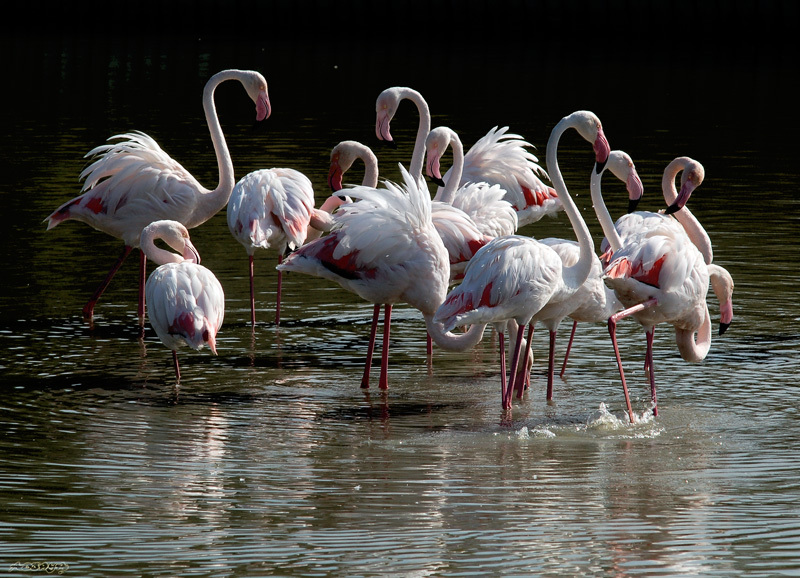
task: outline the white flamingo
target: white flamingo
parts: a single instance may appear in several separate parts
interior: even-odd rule
[[[540,178],[549,178],[538,163],[538,159],[527,149],[533,146],[517,134],[507,133],[508,127],[494,128],[472,146],[465,156],[460,186],[469,182],[483,182],[500,185],[506,192],[506,198],[516,210],[520,227],[539,220],[546,215],[555,215],[562,207],[555,190],[544,183]],[[421,178],[425,151],[425,141],[431,129],[431,116],[428,104],[419,92],[407,87],[389,87],[379,95],[376,102],[376,136],[381,140],[392,142],[390,124],[402,99],[408,99],[416,105],[419,115],[419,123],[409,171],[413,178]]]
[[[442,323],[445,329],[451,329],[457,325],[497,323],[512,319],[521,329],[529,325],[529,332],[537,320],[548,315],[582,287],[590,273],[594,256],[593,242],[589,231],[567,189],[558,166],[557,151],[559,141],[563,133],[570,128],[575,128],[584,139],[593,144],[596,162],[600,166],[606,162],[610,150],[599,119],[590,111],[578,111],[562,119],[553,129],[547,144],[546,156],[547,168],[577,237],[580,248],[580,259],[572,266],[565,266],[557,252],[547,245],[530,238],[515,235],[495,238],[475,255],[466,270],[462,283],[452,290],[436,313],[435,320]],[[511,366],[511,375],[517,375],[523,338],[520,330],[517,335]],[[512,383],[506,387],[504,370],[501,377],[503,407],[508,410],[511,406]],[[504,362],[504,344],[501,336],[501,370]]]
[[[428,329],[438,344],[446,348],[463,350],[477,343],[482,336],[482,327],[458,336],[445,332],[432,321],[435,310],[444,299],[450,276],[449,256],[440,236],[434,226],[429,193],[401,165],[400,169],[404,182],[403,188],[387,181],[381,189],[363,186],[348,188],[348,194],[359,201],[341,205],[330,234],[301,247],[286,258],[278,269],[309,274],[328,279],[379,307],[384,306],[383,345],[379,388],[388,389],[388,358],[392,307],[394,303],[405,302],[422,312]],[[368,387],[375,338],[373,329],[362,379],[362,387]]]
[[[224,70],[211,77],[204,87],[203,105],[219,168],[219,182],[214,190],[205,189],[186,169],[164,152],[152,138],[140,132],[117,135],[109,138],[118,142],[98,146],[85,156],[95,159],[80,175],[84,182],[81,195],[63,204],[46,218],[48,231],[67,219],[81,221],[124,242],[123,252],[83,309],[83,317],[91,322],[95,305],[132,249],[139,246],[141,231],[151,222],[164,219],[175,220],[190,228],[199,226],[217,213],[227,204],[234,186],[234,169],[214,105],[214,93],[217,86],[227,80],[239,80],[256,106],[256,119],[260,121],[270,116],[270,106],[266,80],[259,72],[245,70]],[[142,253],[140,264],[139,321],[144,325],[144,299],[145,257]]]
[[[594,261],[592,271],[585,285],[576,295],[576,303],[580,305],[568,315],[573,322],[560,374],[562,378],[565,372],[578,322],[606,322],[610,315],[622,309],[622,305],[617,299],[613,291],[603,283],[603,262],[601,257]],[[626,185],[629,199],[628,212],[634,211],[643,194],[643,185],[630,156],[623,151],[615,150],[610,153],[607,163],[600,173],[593,170],[590,179],[591,198],[598,220],[613,224],[603,199],[600,184],[603,175],[607,169]],[[556,240],[544,239],[543,242],[548,243],[559,253],[567,266],[578,260],[578,249],[573,241],[565,241],[560,243]],[[548,383],[548,400],[552,399],[551,379]],[[555,339],[551,339],[551,350]]]
[[[243,245],[248,255],[249,263],[251,323],[255,325],[254,257],[256,249],[276,248],[278,252],[278,261],[280,265],[287,250],[293,250],[305,243],[308,237],[329,228],[329,215],[342,201],[336,196],[328,198],[320,209],[316,209],[312,183],[303,173],[290,168],[270,168],[251,172],[237,182],[233,190],[227,209],[227,221],[230,232],[238,242]],[[280,324],[280,314],[282,287],[282,273],[279,269],[278,273],[275,318],[276,325]]]
[[[646,335],[645,369],[649,375],[654,416],[658,414],[653,359],[653,339],[655,326],[660,323],[670,323],[675,328],[677,345],[682,358],[687,361],[696,362],[705,359],[711,344],[711,324],[706,298],[710,282],[720,301],[722,322],[720,332],[724,331],[732,316],[731,296],[734,285],[728,272],[720,267],[706,263],[711,256],[710,241],[706,244],[707,235],[696,219],[684,219],[681,225],[676,225],[668,215],[682,211],[691,194],[704,178],[704,171],[701,164],[684,156],[672,162],[682,167],[681,190],[664,214],[647,214],[639,218],[641,222],[650,224],[637,232],[628,230],[624,239],[615,228],[604,229],[613,254],[605,270],[606,281],[626,308],[610,317],[608,325],[625,394],[628,412],[632,422],[634,417],[630,403],[623,367],[616,337],[616,327],[619,320],[632,315],[644,327]],[[664,174],[672,174],[672,180],[676,175],[670,167]]]
[[[224,313],[224,294],[221,285],[212,272],[200,264],[200,257],[190,240],[188,230],[177,221],[161,220],[152,223],[143,229],[140,238],[141,249],[147,257],[159,265],[148,278],[145,288],[150,323],[163,344],[172,351],[176,382],[180,383],[180,372],[177,349],[187,345],[198,351],[206,344],[216,356],[216,336],[223,323]],[[160,239],[180,254],[161,249],[155,245],[155,239]]]
[[[498,184],[490,185],[485,182],[469,182],[461,185],[465,159],[463,145],[456,132],[447,127],[438,127],[430,131],[426,140],[426,174],[441,187],[434,200],[454,206],[469,215],[481,232],[493,238],[498,236],[514,234],[518,227],[518,218],[515,209],[504,197],[506,193]],[[446,172],[447,182],[442,178],[440,165],[441,159],[449,145],[453,150],[453,166]]]

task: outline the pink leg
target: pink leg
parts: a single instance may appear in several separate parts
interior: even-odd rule
[[[176,378],[176,384],[180,384],[180,369],[178,360],[177,351],[176,350],[172,350],[173,362]]]
[[[533,335],[533,325],[531,323],[528,329],[528,338],[524,353],[521,353],[522,357],[515,380],[518,399],[521,399],[525,390],[530,386],[530,373],[527,366],[531,353],[531,347]],[[525,330],[523,328],[519,330],[521,333]]]
[[[145,294],[146,272],[146,258],[143,252],[140,249],[140,263],[139,286],[139,296],[137,313],[138,315],[140,328],[144,329],[145,321]]]
[[[563,363],[560,374],[559,376],[563,378],[567,365],[568,358],[570,353],[576,330],[577,325],[577,321],[573,321],[573,324]]]
[[[501,405],[505,403],[506,381],[506,364],[505,341],[503,332],[498,332],[499,345],[500,351],[500,363],[501,385]]]
[[[657,304],[657,299],[653,298],[643,303],[634,306],[619,312],[611,316],[608,320],[608,327],[614,349],[619,371],[621,377],[626,404],[631,423],[635,421],[630,400],[622,363],[616,336],[616,329],[617,321],[626,317],[632,315]]]
[[[524,328],[521,328],[517,334],[516,342],[511,364],[511,376],[516,376],[519,362],[523,339],[524,332]],[[506,390],[503,405],[503,409],[511,409],[512,405],[511,400],[514,388],[510,383]]]
[[[85,320],[91,322],[93,318],[93,312],[95,305],[110,283],[112,279],[122,265],[126,258],[132,250],[132,246],[125,245],[122,253],[100,285],[93,294],[83,309],[83,316]]]
[[[361,388],[365,389],[369,388],[369,380],[370,372],[374,350],[380,308],[380,304],[376,304],[374,308],[370,336],[367,355],[364,371],[362,378]]]
[[[653,362],[653,351],[654,327],[646,331],[646,337],[647,345],[645,366],[648,370],[651,388],[651,398],[653,405],[653,415],[658,417],[657,401],[655,380]]]
[[[547,386],[546,401],[552,401],[553,395],[554,362],[556,335],[556,331],[554,330],[549,333],[550,340],[549,345],[548,377],[547,382]]]
[[[388,365],[389,351],[390,331],[392,304],[385,304],[384,321],[383,344],[381,366],[381,372],[379,380],[379,389],[384,390],[388,390]]]
[[[249,267],[250,289],[251,320],[251,325],[255,326],[255,302],[254,279],[254,256],[249,254]]]
[[[275,324],[279,326],[280,320],[281,297],[282,289],[282,271],[278,271],[278,281],[277,288],[276,305],[276,309]],[[280,265],[282,263],[283,257],[282,255],[279,255],[278,260]]]

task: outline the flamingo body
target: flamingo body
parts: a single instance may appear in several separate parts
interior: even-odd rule
[[[131,250],[140,245],[140,235],[145,226],[156,220],[174,220],[189,228],[197,227],[213,216],[227,204],[234,186],[233,167],[214,105],[214,91],[219,84],[227,80],[238,80],[256,105],[256,119],[260,121],[270,116],[270,108],[266,79],[256,71],[224,70],[214,75],[206,84],[203,95],[203,105],[219,167],[219,184],[214,190],[207,190],[181,165],[164,152],[152,138],[139,131],[112,136],[109,143],[97,147],[86,154],[94,160],[81,174],[82,194],[64,203],[45,219],[48,231],[66,220],[77,220],[122,240],[126,246],[123,253],[84,308],[84,317],[91,321],[95,304]],[[141,259],[139,312],[140,322],[144,320],[144,292],[145,260]]]

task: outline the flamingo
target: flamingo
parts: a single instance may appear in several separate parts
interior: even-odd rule
[[[523,328],[528,324],[530,332],[535,321],[551,316],[554,309],[559,307],[582,287],[591,272],[594,255],[594,247],[590,233],[567,189],[558,166],[557,151],[559,141],[564,132],[573,127],[586,140],[593,144],[597,171],[607,161],[610,150],[599,119],[595,114],[588,111],[577,111],[561,119],[553,129],[547,143],[546,156],[547,168],[577,237],[580,248],[580,257],[574,265],[566,266],[553,248],[531,238],[515,235],[495,238],[478,252],[467,266],[462,283],[451,291],[436,313],[434,320],[441,323],[446,331],[460,324],[478,324],[495,323],[511,320],[519,326],[511,364],[511,375],[517,375],[523,338]],[[501,335],[501,395],[504,409],[511,409],[512,383],[506,388],[504,366],[504,347]]]
[[[582,303],[568,315],[573,322],[560,374],[563,379],[577,327],[578,322],[594,322],[607,321],[609,316],[622,308],[613,291],[605,285],[602,279],[602,270],[606,255],[602,255],[593,265],[592,271],[586,284],[577,295],[585,298],[576,297],[576,302]],[[603,199],[600,186],[602,177],[606,170],[610,170],[617,178],[626,184],[629,198],[628,209],[629,213],[634,211],[643,193],[643,185],[630,156],[623,151],[615,150],[610,153],[607,163],[600,174],[593,170],[590,179],[590,187],[593,206],[599,221],[606,221],[606,226],[614,226]],[[567,265],[578,260],[578,248],[573,241],[558,242],[554,239],[544,239],[543,242],[547,243],[557,250]],[[548,386],[548,400],[552,399],[552,389]]]
[[[187,228],[179,222],[168,220],[158,220],[145,227],[140,236],[140,246],[146,257],[159,265],[148,278],[145,288],[150,323],[163,344],[172,351],[176,382],[180,384],[180,369],[176,349],[187,345],[198,351],[206,344],[216,356],[216,336],[223,322],[224,314],[224,294],[221,285],[212,272],[200,264],[200,256],[190,240]],[[156,238],[162,240],[180,254],[161,249],[155,245]]]
[[[533,146],[518,135],[508,132],[508,127],[494,128],[472,146],[465,156],[460,186],[469,182],[483,182],[500,185],[506,192],[505,197],[517,211],[519,227],[538,221],[546,215],[553,216],[563,208],[554,189],[543,183],[541,178],[548,179],[547,173],[539,166],[537,158],[527,148]],[[418,129],[409,171],[412,176],[420,179],[425,152],[425,141],[431,128],[431,116],[428,104],[419,92],[408,87],[389,87],[380,94],[376,102],[376,135],[379,140],[394,142],[391,135],[390,124],[402,99],[408,99],[416,105],[419,115]],[[436,195],[437,200],[441,194],[441,188]]]
[[[81,195],[63,204],[45,219],[48,231],[67,219],[81,221],[124,242],[123,252],[83,309],[83,316],[91,325],[95,305],[132,249],[139,246],[141,231],[151,222],[164,219],[175,220],[190,228],[197,227],[212,217],[227,204],[234,186],[234,169],[214,104],[214,93],[217,86],[227,80],[238,80],[256,105],[256,119],[260,121],[268,117],[271,111],[266,80],[259,72],[229,69],[215,74],[206,83],[203,94],[203,106],[219,167],[219,182],[214,190],[205,189],[186,169],[164,152],[150,136],[138,131],[112,136],[108,141],[118,141],[96,147],[86,154],[94,160],[79,176],[84,182]],[[143,252],[140,259],[140,282],[138,314],[140,325],[144,325],[144,301],[145,257]]]
[[[388,389],[388,364],[391,315],[394,302],[404,302],[423,312],[429,332],[433,332],[438,344],[461,350],[471,347],[482,338],[480,327],[460,335],[442,331],[440,327],[432,322],[434,312],[444,299],[450,276],[449,256],[442,240],[433,223],[431,199],[427,190],[400,165],[403,187],[387,181],[381,189],[365,186],[351,187],[347,192],[359,202],[343,204],[328,235],[302,246],[290,255],[278,266],[279,270],[300,272],[328,279],[379,307],[384,306],[383,345],[379,389]],[[368,387],[374,342],[373,336],[370,341],[361,386]]]
[[[672,162],[665,174],[665,183],[670,173],[674,180],[673,165],[681,167],[681,191],[663,215],[655,213],[639,216],[639,221],[649,225],[636,232],[628,229],[625,239],[613,228],[604,230],[614,254],[605,269],[605,280],[626,308],[610,317],[608,326],[619,370],[631,423],[634,419],[616,336],[616,327],[619,320],[632,315],[645,328],[646,340],[645,369],[649,375],[654,416],[658,415],[656,389],[653,362],[653,338],[655,325],[668,322],[675,328],[676,340],[681,357],[686,361],[699,362],[705,358],[711,346],[711,324],[706,298],[710,282],[720,301],[722,321],[720,332],[724,331],[732,315],[730,296],[733,290],[733,283],[728,272],[716,265],[709,268],[710,251],[700,251],[704,247],[710,250],[710,241],[706,245],[704,240],[707,236],[696,219],[684,219],[682,225],[675,226],[668,215],[682,211],[691,194],[703,182],[704,172],[701,164],[686,157],[681,157]],[[699,247],[694,243],[698,239],[703,240]]]
[[[482,231],[473,218],[464,211],[452,204],[434,200],[431,205],[433,224],[442,239],[449,254],[451,282],[455,282],[463,274],[463,270],[476,251],[490,240],[491,236]],[[341,190],[343,176],[357,158],[362,160],[365,166],[365,170],[362,185],[373,188],[377,187],[378,177],[378,163],[377,158],[369,147],[355,141],[342,141],[332,149],[329,176],[329,184],[334,192]],[[421,182],[421,188],[425,188]]]
[[[493,238],[498,236],[514,234],[518,227],[518,216],[513,206],[504,197],[506,192],[498,184],[490,185],[484,182],[469,182],[461,185],[464,163],[464,152],[463,145],[457,133],[448,127],[438,127],[430,131],[426,139],[426,174],[442,187],[437,193],[438,201],[452,205],[460,209],[470,216],[481,232]],[[447,173],[448,179],[446,184],[441,175],[440,161],[448,146],[453,146],[453,165]]]
[[[251,172],[238,181],[234,187],[227,209],[227,221],[230,232],[238,242],[244,246],[249,258],[251,324],[255,326],[254,255],[257,248],[267,249],[275,246],[278,250],[278,262],[280,265],[287,250],[293,250],[305,243],[312,229],[318,233],[330,226],[326,214],[332,212],[342,201],[333,195],[318,209],[314,208],[315,201],[312,183],[302,172],[289,168],[270,168]],[[279,325],[282,287],[282,272],[278,271],[275,323]]]

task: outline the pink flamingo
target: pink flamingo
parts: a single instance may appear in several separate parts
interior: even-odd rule
[[[98,146],[85,156],[95,159],[80,175],[84,182],[81,195],[63,204],[46,218],[48,231],[67,219],[81,221],[124,242],[123,252],[83,309],[83,315],[91,324],[95,305],[133,248],[139,247],[142,229],[151,222],[164,219],[175,220],[190,228],[199,226],[218,212],[227,204],[234,186],[234,169],[214,104],[214,91],[219,84],[228,80],[238,80],[256,105],[256,119],[260,121],[270,116],[270,106],[266,80],[259,72],[244,70],[224,70],[211,77],[204,87],[203,105],[219,168],[219,182],[214,190],[207,190],[183,167],[162,150],[152,138],[141,132],[135,132],[113,136],[108,140],[123,139],[115,143]],[[145,257],[142,252],[140,261],[139,322],[144,324],[144,299]]]
[[[305,243],[310,233],[314,237],[330,226],[329,214],[342,202],[336,195],[328,198],[320,209],[316,209],[312,183],[303,173],[290,168],[271,168],[251,172],[235,184],[227,209],[227,219],[229,230],[236,240],[244,246],[249,258],[251,325],[255,324],[254,255],[257,248],[267,249],[275,246],[278,250],[278,262],[280,265],[287,250],[293,250]],[[282,271],[278,271],[275,321],[277,326],[280,322],[280,313],[282,286]]]
[[[628,413],[632,423],[634,418],[616,337],[616,327],[619,320],[632,315],[644,327],[646,335],[645,369],[649,375],[654,416],[658,414],[653,359],[653,339],[655,326],[660,323],[670,323],[675,328],[677,345],[682,358],[687,361],[698,362],[705,358],[711,345],[711,325],[706,299],[710,281],[721,303],[722,320],[721,333],[729,323],[733,313],[730,298],[734,285],[727,271],[719,266],[706,264],[710,253],[704,255],[692,239],[708,238],[696,220],[686,220],[681,227],[670,222],[668,215],[682,210],[695,188],[703,182],[704,168],[697,162],[683,156],[676,164],[682,166],[681,190],[676,199],[663,215],[651,214],[639,218],[654,225],[637,232],[629,231],[624,240],[616,229],[604,230],[613,251],[611,259],[605,270],[606,281],[626,308],[610,317],[608,325],[623,386]]]
[[[527,148],[533,146],[517,134],[507,133],[508,127],[494,128],[472,146],[465,156],[460,186],[469,182],[485,182],[491,185],[497,184],[506,191],[505,199],[509,201],[517,212],[519,227],[539,220],[546,215],[553,215],[563,208],[554,189],[544,184],[540,178],[548,178],[546,173],[538,164],[538,160]],[[425,152],[425,141],[431,129],[431,116],[428,104],[419,92],[407,87],[389,87],[380,94],[376,102],[376,134],[378,139],[393,142],[390,129],[390,124],[402,99],[408,99],[416,105],[419,115],[418,129],[409,171],[413,178],[420,178]],[[441,190],[435,198],[439,198]]]
[[[439,344],[450,349],[463,350],[477,343],[482,336],[482,327],[460,335],[447,334],[433,320],[433,314],[444,299],[450,276],[449,255],[433,223],[431,199],[426,189],[401,166],[405,186],[401,187],[387,181],[382,188],[358,186],[347,189],[348,194],[359,201],[341,205],[329,234],[303,246],[288,256],[278,269],[314,275],[331,280],[379,307],[384,306],[383,345],[379,383],[381,389],[388,389],[388,358],[392,307],[395,302],[405,302],[422,312],[429,332]],[[374,341],[371,337],[361,387],[368,387]]]
[[[430,131],[426,140],[426,174],[441,186],[434,200],[454,206],[469,215],[481,232],[492,238],[499,236],[514,234],[518,226],[518,217],[514,208],[504,197],[506,193],[498,184],[490,185],[485,182],[469,182],[461,185],[465,158],[462,143],[456,132],[447,127],[438,127]],[[448,146],[453,146],[453,164],[446,174],[447,178],[446,185],[441,174],[440,161]]]
[[[585,285],[576,295],[577,308],[567,315],[573,322],[560,374],[564,376],[578,322],[594,323],[607,320],[610,315],[622,309],[622,305],[617,299],[612,289],[606,286],[602,279],[605,254],[593,263],[592,271]],[[590,186],[592,203],[599,221],[606,221],[606,226],[614,226],[603,199],[600,184],[603,175],[607,169],[626,185],[629,197],[628,212],[632,212],[636,207],[643,194],[643,185],[630,156],[623,151],[615,150],[610,153],[607,163],[601,172],[591,171]],[[567,266],[578,259],[578,247],[572,241],[560,242],[545,238],[543,242],[547,243],[557,250]],[[551,376],[548,382],[548,400],[552,399]],[[551,334],[551,352],[553,348],[553,334]]]
[[[595,256],[591,235],[567,189],[558,166],[557,151],[560,138],[567,129],[574,128],[586,140],[593,144],[597,166],[606,163],[610,150],[599,119],[590,111],[578,111],[565,117],[555,126],[547,143],[546,158],[548,170],[577,237],[580,248],[580,258],[573,266],[566,266],[555,250],[545,244],[530,238],[515,235],[495,238],[475,255],[466,270],[462,283],[452,290],[436,313],[434,320],[443,324],[444,329],[449,330],[458,325],[495,323],[510,320],[522,328],[529,324],[529,332],[536,321],[580,290],[590,273]],[[504,409],[510,409],[513,384],[506,387],[504,365],[505,356],[503,339],[501,333],[501,390]],[[523,338],[521,329],[517,335],[511,366],[511,376],[517,375]]]
[[[213,273],[200,264],[200,257],[190,240],[187,228],[176,221],[162,220],[152,223],[143,229],[140,238],[140,246],[146,257],[159,265],[148,278],[145,288],[150,323],[163,344],[172,351],[176,382],[180,384],[180,372],[177,349],[187,345],[198,351],[206,344],[216,356],[216,336],[223,322],[224,314],[224,295],[222,287]],[[162,240],[179,254],[159,248],[154,244],[156,239]]]

